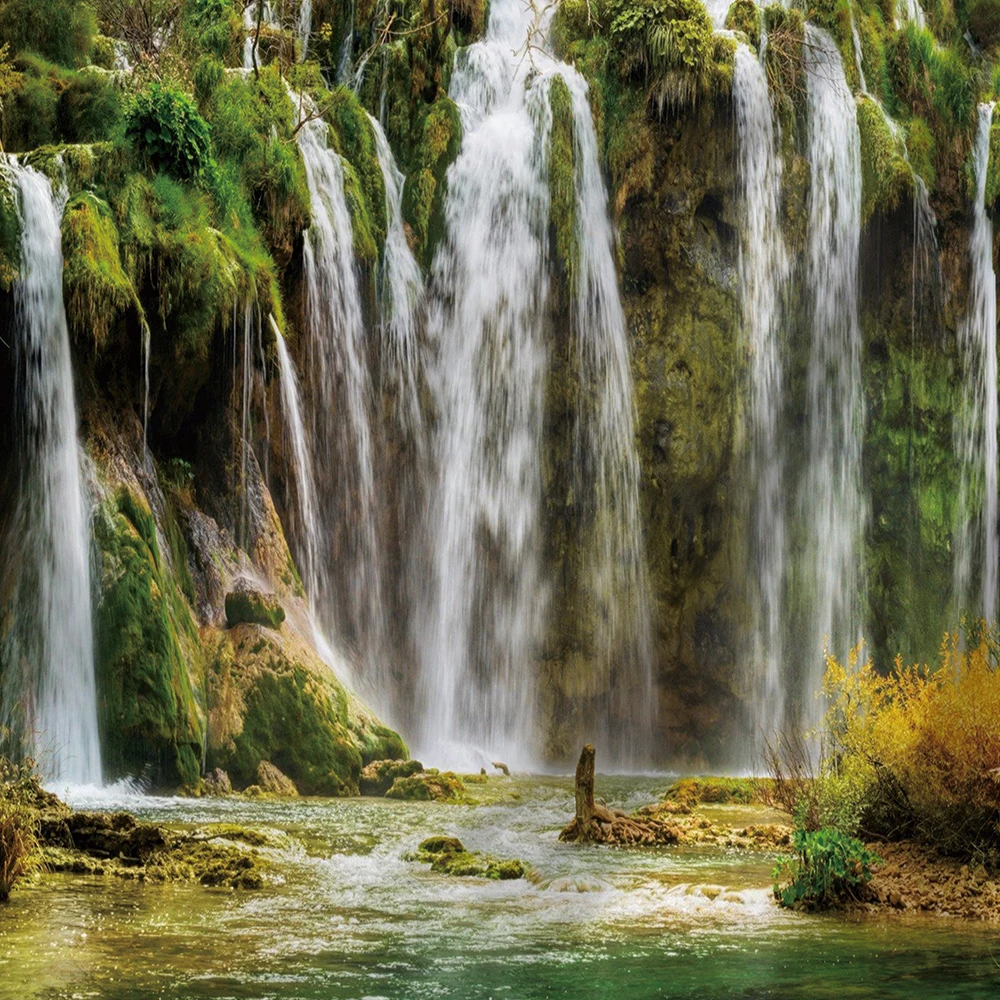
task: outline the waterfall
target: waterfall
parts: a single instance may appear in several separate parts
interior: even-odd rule
[[[316,591],[310,595],[327,630],[340,619],[337,633],[348,637],[370,661],[385,661],[379,654],[385,633],[380,554],[376,526],[376,503],[371,422],[372,388],[366,351],[367,341],[358,280],[354,267],[352,224],[343,188],[344,175],[339,155],[328,146],[328,126],[319,116],[301,126],[297,139],[305,164],[312,208],[312,223],[304,241],[304,352],[310,400],[309,437],[313,444],[313,469],[323,471],[316,481],[322,520],[322,556],[315,567]],[[366,679],[373,691],[385,690],[378,670]],[[308,97],[295,98],[308,114],[313,109]],[[327,567],[337,563],[336,581]]]
[[[244,10],[244,27],[247,33],[244,41],[243,60],[243,71],[254,71],[254,46],[257,40],[257,26],[258,4],[252,0]],[[280,23],[275,16],[268,0],[263,0],[263,6],[261,26],[273,29],[280,27]]]
[[[294,483],[295,504],[299,525],[297,535],[300,551],[298,561],[307,596],[311,599],[319,591],[318,578],[321,560],[319,506],[296,371],[284,339],[272,315],[270,322],[276,341],[280,380],[280,392],[285,440],[290,450]]]
[[[785,468],[779,432],[784,391],[781,343],[782,296],[791,270],[781,228],[782,165],[778,130],[772,112],[766,74],[760,60],[742,43],[736,51],[733,91],[738,146],[740,190],[744,214],[740,254],[743,295],[743,326],[751,352],[750,417],[750,538],[753,585],[753,675],[751,697],[756,755],[761,753],[764,740],[772,740],[782,724],[784,705],[783,646],[786,543]]]
[[[18,440],[23,450],[16,544],[21,573],[15,598],[14,632],[7,658],[9,679],[24,684],[21,693],[25,741],[38,758],[40,769],[49,782],[61,784],[99,784],[101,780],[89,566],[90,545],[89,512],[81,471],[68,329],[62,294],[61,216],[66,193],[55,194],[45,176],[10,159],[5,167],[17,191],[22,235],[20,280],[15,287],[16,322],[15,351],[18,382]]]
[[[395,392],[397,418],[404,428],[416,433],[422,424],[419,390],[420,348],[417,317],[424,291],[422,272],[407,242],[402,215],[402,203],[404,176],[397,166],[383,129],[375,118],[370,118],[376,137],[377,154],[385,185],[388,228],[384,252],[377,270],[377,296],[379,305],[382,361],[380,370]]]
[[[902,4],[905,12],[906,20],[914,23],[922,30],[925,26],[925,16],[918,0],[902,0]]]
[[[853,4],[849,3],[850,21],[855,62],[857,71],[859,78],[859,88],[862,93],[868,94],[868,90],[862,63],[862,51],[859,33],[854,15]]]
[[[301,0],[298,27],[298,33],[301,45],[300,61],[304,61],[308,53],[308,46],[312,29],[312,0]]]
[[[805,60],[808,114],[808,153],[812,174],[809,211],[808,285],[812,292],[812,337],[807,376],[807,464],[802,501],[812,562],[811,620],[802,654],[806,662],[804,700],[807,723],[816,721],[819,705],[814,696],[823,676],[822,648],[825,641],[841,657],[859,636],[859,612],[863,590],[862,543],[866,511],[861,484],[861,446],[864,415],[861,381],[861,339],[858,315],[858,282],[861,194],[860,140],[854,98],[847,85],[839,51],[827,32],[809,25],[806,32]]]
[[[460,746],[502,754],[510,761],[530,764],[535,758],[536,678],[549,597],[541,566],[542,432],[549,356],[547,347],[550,84],[557,73],[570,90],[575,138],[577,216],[580,251],[572,312],[580,390],[575,441],[580,508],[592,517],[585,582],[606,622],[599,667],[610,681],[610,714],[623,716],[631,724],[602,727],[609,754],[624,760],[647,749],[653,714],[648,603],[638,501],[639,470],[634,443],[633,394],[625,325],[616,283],[611,230],[586,85],[576,72],[545,54],[543,26],[520,0],[493,0],[486,37],[457,55],[450,93],[462,112],[464,142],[447,178],[446,236],[432,263],[433,303],[427,322],[431,353],[427,380],[438,411],[432,446],[436,475],[428,512],[432,571],[419,641],[421,664],[419,690],[422,749],[440,757]]]
[[[594,521],[587,547],[589,586],[596,607],[603,610],[603,627],[600,631],[600,678],[611,693],[610,713],[601,721],[599,735],[608,758],[618,766],[640,766],[651,759],[652,728],[657,715],[653,688],[650,601],[639,497],[640,469],[635,443],[635,398],[626,325],[618,289],[613,252],[613,236],[586,82],[575,70],[561,64],[555,68],[566,84],[572,100],[576,170],[577,232],[580,247],[573,320],[576,339],[578,373],[575,494],[585,509],[592,508]]]
[[[962,466],[959,501],[960,521],[957,532],[954,588],[960,611],[970,610],[991,620],[997,616],[997,580],[1000,545],[998,538],[998,446],[997,319],[996,278],[993,265],[993,226],[984,204],[994,104],[979,105],[978,128],[973,154],[975,193],[970,251],[971,262],[968,313],[959,330],[959,342],[965,369],[965,398],[959,422],[957,446]],[[981,566],[981,581],[975,596],[972,577],[974,564]]]
[[[546,172],[547,134],[539,134],[526,99],[530,62],[513,56],[527,41],[528,19],[518,0],[498,0],[492,4],[486,37],[457,56],[450,92],[462,112],[464,142],[447,178],[446,240],[435,256],[432,277],[436,293],[427,323],[433,355],[427,375],[439,414],[432,446],[437,473],[430,513],[432,568],[429,605],[420,641],[421,752],[450,753],[446,741],[481,747],[510,761],[530,761],[535,697],[533,667],[538,654],[547,597],[539,566],[540,456],[547,351],[542,320],[547,284],[545,244],[549,205]]]

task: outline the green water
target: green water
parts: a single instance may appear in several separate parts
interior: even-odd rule
[[[621,851],[560,845],[556,833],[573,809],[568,779],[494,779],[476,791],[488,802],[474,807],[364,800],[312,800],[292,803],[142,799],[117,800],[144,818],[180,825],[226,820],[284,831],[290,844],[276,853],[283,879],[260,892],[233,892],[188,885],[147,886],[110,879],[52,875],[14,894],[10,906],[0,909],[0,998],[270,998],[316,1000],[355,998],[674,998],[990,998],[1000,996],[1000,936],[995,929],[941,918],[811,916],[785,913],[772,904],[767,889],[771,857],[691,850]],[[537,870],[536,880],[501,883],[450,879],[403,860],[401,855],[433,832],[459,835],[469,848],[525,859]],[[650,779],[599,779],[599,789],[611,803],[632,808],[655,797],[665,783]]]

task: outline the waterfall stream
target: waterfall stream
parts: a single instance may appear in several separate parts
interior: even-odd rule
[[[753,674],[751,689],[755,753],[759,755],[763,739],[772,739],[782,723],[784,702],[783,647],[786,534],[785,473],[780,437],[781,408],[784,396],[781,329],[783,291],[790,274],[790,263],[783,238],[780,219],[782,170],[778,131],[774,119],[764,66],[745,44],[737,48],[733,86],[741,193],[745,215],[739,260],[743,289],[743,326],[751,350],[750,393],[750,488],[753,631]]]
[[[13,631],[5,658],[14,667],[6,683],[19,685],[24,739],[37,757],[42,774],[53,784],[101,784],[90,582],[90,535],[89,510],[82,478],[68,328],[63,300],[61,219],[65,196],[54,192],[45,176],[10,159],[4,164],[17,191],[21,229],[21,276],[15,287],[16,317],[15,349],[19,399],[17,436],[23,452],[16,538],[11,541],[21,552]]]
[[[807,466],[801,503],[806,523],[810,564],[806,574],[812,587],[803,696],[805,722],[815,722],[821,708],[814,694],[822,683],[823,663],[820,653],[826,643],[841,658],[859,637],[861,599],[864,589],[861,561],[866,508],[861,486],[861,446],[864,415],[861,381],[861,335],[858,316],[858,277],[861,218],[861,179],[860,142],[855,101],[846,81],[840,53],[828,33],[807,24],[805,53],[808,111],[808,155],[812,171],[809,211],[808,283],[812,293],[812,337],[807,376]]]
[[[997,317],[996,278],[993,265],[993,225],[984,205],[994,105],[990,103],[978,106],[978,129],[973,152],[975,196],[970,247],[971,264],[968,312],[959,329],[960,348],[965,366],[965,398],[958,424],[956,445],[962,468],[959,499],[959,522],[957,529],[954,589],[960,612],[967,610],[992,620],[997,613],[998,560],[1000,556],[998,533],[998,442]],[[981,579],[977,586],[972,580],[976,567],[981,567]]]
[[[621,761],[637,759],[647,751],[654,707],[650,669],[649,611],[639,510],[630,360],[612,252],[612,237],[586,84],[576,72],[545,54],[545,20],[517,0],[497,0],[491,6],[486,37],[458,54],[450,91],[462,114],[464,143],[449,173],[445,208],[446,238],[435,257],[428,324],[432,355],[428,376],[439,417],[432,445],[437,474],[428,516],[432,574],[420,637],[422,748],[440,759],[461,747],[505,755],[509,761],[530,764],[538,754],[534,728],[538,667],[550,593],[541,564],[542,435],[546,378],[551,362],[547,345],[550,86],[556,74],[565,81],[572,102],[580,257],[571,309],[579,390],[574,438],[577,501],[589,519],[584,587],[605,622],[591,677],[578,683],[610,694],[604,718],[593,723],[612,757]]]
[[[315,478],[322,519],[322,555],[314,566],[315,592],[310,595],[325,629],[354,643],[372,671],[363,679],[375,692],[386,687],[380,674],[385,627],[382,587],[382,565],[376,523],[376,499],[371,420],[372,388],[360,291],[354,265],[352,225],[343,187],[343,169],[339,155],[328,144],[328,125],[319,117],[304,123],[298,134],[312,202],[312,223],[304,241],[304,281],[305,359],[310,401],[307,420],[313,451],[313,469],[323,473]],[[307,114],[310,108],[309,98],[301,98]]]

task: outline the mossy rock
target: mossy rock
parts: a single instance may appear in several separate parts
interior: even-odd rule
[[[408,778],[423,771],[423,766],[419,761],[411,760],[394,759],[373,761],[363,768],[359,784],[360,794],[364,796],[383,796],[388,792],[397,778]]]
[[[201,712],[191,678],[202,676],[203,655],[195,622],[172,567],[161,554],[154,517],[145,501],[124,486],[99,508],[94,524],[94,537],[99,552],[100,594],[96,611],[96,669],[104,765],[107,777],[149,774],[155,787],[195,786],[199,780],[202,740]]]
[[[387,798],[416,801],[428,801],[457,802],[463,800],[466,790],[464,784],[458,776],[452,772],[440,772],[433,769],[404,777],[397,777],[385,795]]]
[[[213,633],[207,640],[215,646],[208,674],[209,723],[208,767],[223,767],[237,787],[255,786],[260,790],[258,769],[261,760],[277,766],[306,795],[356,795],[363,764],[362,749],[369,728],[376,728],[395,737],[384,742],[406,749],[399,737],[357,706],[308,643],[290,629],[275,631],[258,625],[240,624],[226,632]],[[368,742],[379,743],[378,736]]]
[[[458,154],[462,136],[460,113],[452,100],[442,94],[429,108],[424,118],[414,158],[415,167],[405,181],[403,195],[403,215],[412,232],[415,254],[425,267],[429,267],[435,248],[443,233],[443,202],[446,170]]]
[[[106,343],[110,329],[118,316],[131,305],[141,311],[133,285],[122,267],[117,228],[109,206],[89,192],[74,198],[65,209],[62,226],[62,242],[64,262],[63,281],[67,312],[71,327],[77,339],[92,339],[96,351]]]
[[[9,293],[20,274],[21,258],[21,225],[16,193],[9,183],[9,176],[0,173],[0,290]]]
[[[455,877],[473,877],[494,880],[513,880],[523,878],[527,868],[519,859],[499,859],[477,852],[469,852],[457,838],[442,836],[426,838],[408,859],[430,864],[431,871]]]
[[[294,783],[274,765],[266,761],[262,761],[258,764],[257,773],[257,786],[266,794],[278,797],[291,798],[298,797],[298,791]]]
[[[227,623],[230,628],[243,623],[256,624],[272,629],[278,629],[285,620],[285,611],[274,595],[263,593],[244,584],[226,595],[225,604]]]
[[[860,144],[862,175],[862,221],[866,223],[876,211],[887,213],[895,209],[912,189],[912,176],[911,171],[902,154],[901,143],[893,133],[882,110],[876,102],[868,97],[858,101],[857,119],[860,136]]]
[[[567,84],[561,76],[555,75],[550,83],[549,101],[552,118],[548,155],[548,165],[550,200],[550,226],[557,272],[562,279],[559,286],[572,302],[579,249],[578,238],[575,147],[572,100]]]

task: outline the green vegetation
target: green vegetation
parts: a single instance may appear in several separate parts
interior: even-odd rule
[[[104,766],[111,776],[140,774],[152,763],[151,778],[157,787],[195,786],[199,778],[203,723],[199,705],[189,677],[197,670],[202,655],[197,629],[171,567],[162,558],[151,511],[127,489],[120,490],[115,499],[101,507],[93,529],[100,552],[101,596],[96,615],[97,675]]]
[[[230,627],[243,623],[258,624],[273,629],[279,628],[285,619],[285,610],[274,596],[247,588],[241,588],[226,595],[225,606],[227,622]]]
[[[862,172],[862,221],[867,222],[876,210],[886,213],[893,211],[912,188],[912,171],[902,155],[900,140],[893,133],[883,111],[874,100],[866,98],[858,102],[857,117],[859,131]]]
[[[735,0],[728,9],[725,25],[728,29],[742,32],[754,48],[759,48],[760,42],[762,17],[760,7],[752,0]]]
[[[164,170],[181,179],[188,179],[202,175],[211,164],[211,143],[208,126],[192,100],[180,90],[154,82],[137,94],[128,109],[126,117],[126,135],[140,155],[156,170]]]
[[[38,818],[36,803],[41,793],[31,760],[18,765],[0,754],[0,904],[7,902],[14,887],[38,867]]]
[[[815,831],[806,831],[800,828],[793,832],[794,855],[781,859],[773,870],[775,896],[784,907],[824,908],[858,897],[872,877],[872,867],[880,862],[878,855],[867,849],[863,843],[834,829],[825,828]]]
[[[459,802],[464,800],[466,789],[461,779],[452,772],[440,772],[435,768],[408,776],[396,777],[391,786],[385,794],[386,798],[421,801]]]
[[[576,209],[577,204],[573,112],[569,90],[562,76],[554,76],[550,85],[549,98],[552,121],[548,159],[550,207],[550,221],[554,237],[554,252],[557,271],[565,278],[561,284],[572,299],[575,283],[575,273],[579,251],[578,245]]]
[[[8,44],[12,53],[31,50],[48,59],[68,67],[78,67],[87,63],[93,49],[97,26],[92,4],[86,0],[5,0],[0,5],[0,44]]]

